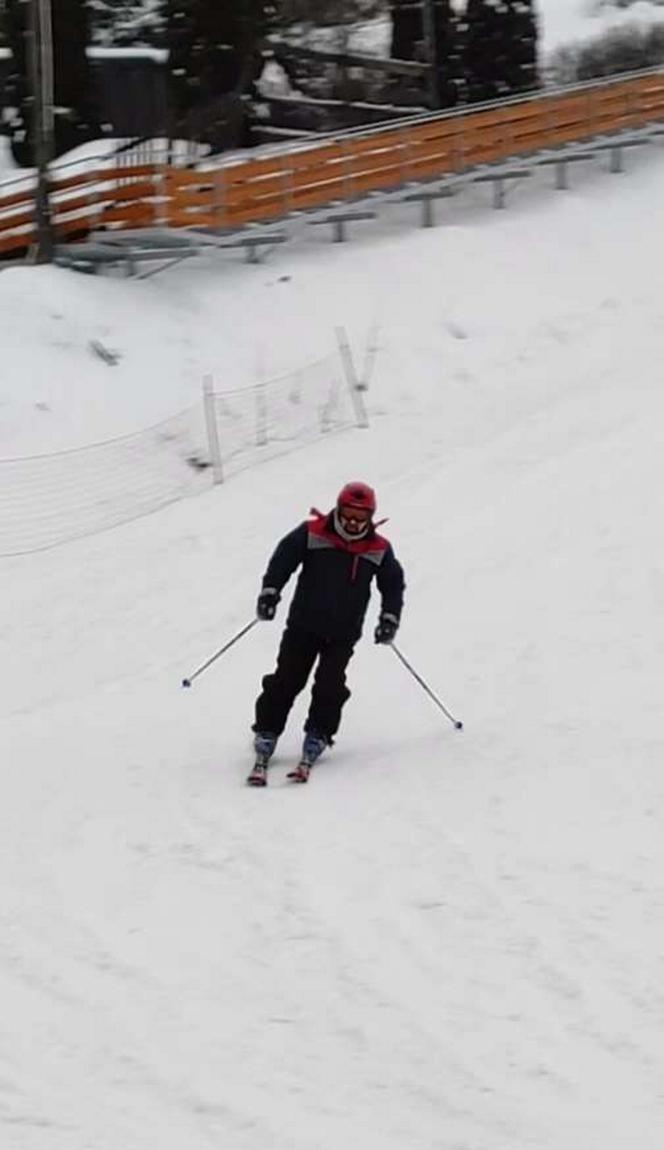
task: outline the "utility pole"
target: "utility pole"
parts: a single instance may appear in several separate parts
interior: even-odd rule
[[[422,0],[422,12],[423,32],[426,61],[428,66],[427,77],[428,96],[430,106],[434,111],[440,107],[440,95],[438,77],[438,68],[434,0]]]
[[[27,0],[29,12],[28,37],[28,61],[32,101],[34,150],[37,173],[35,204],[35,218],[37,234],[35,253],[35,263],[47,263],[52,261],[54,253],[54,238],[50,212],[49,191],[49,167],[54,151],[54,92],[52,18],[51,0]]]

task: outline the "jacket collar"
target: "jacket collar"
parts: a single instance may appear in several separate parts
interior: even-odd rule
[[[361,541],[367,539],[370,535],[372,529],[372,525],[371,521],[367,521],[363,531],[354,535],[346,531],[340,517],[338,507],[331,512],[333,529],[346,543],[352,543]]]
[[[375,526],[371,524],[366,534],[358,539],[346,539],[336,530],[334,509],[325,516],[321,515],[319,520],[325,534],[336,547],[352,554],[361,554],[373,548],[376,542]]]

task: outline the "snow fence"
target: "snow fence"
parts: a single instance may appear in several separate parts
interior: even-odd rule
[[[242,389],[215,392],[212,376],[205,380],[203,401],[153,426],[125,436],[58,453],[0,460],[0,556],[6,557],[37,552],[132,521],[191,495],[197,494],[237,472],[366,421],[359,390],[345,379],[342,360],[333,354],[286,375]]]

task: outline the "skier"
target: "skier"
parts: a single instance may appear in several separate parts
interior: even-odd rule
[[[350,695],[344,674],[362,630],[374,576],[381,596],[381,609],[374,635],[375,643],[391,643],[398,629],[403,602],[404,574],[390,543],[376,532],[373,520],[376,509],[375,492],[365,483],[353,482],[343,487],[332,510],[326,515],[312,509],[310,518],[280,540],[267,566],[257,604],[257,616],[263,620],[273,620],[283,587],[299,566],[301,570],[280,645],[275,672],[265,676],[255,705],[254,740],[256,764],[247,782],[263,786],[267,780],[267,767],[296,696],[303,690],[317,661],[300,763],[288,777],[304,783],[314,762],[332,741],[339,727],[342,709]]]

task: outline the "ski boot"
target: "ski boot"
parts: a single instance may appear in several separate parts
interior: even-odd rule
[[[269,732],[260,731],[255,733],[254,741],[255,763],[246,781],[249,786],[267,786],[267,773],[269,762],[277,743],[277,736]]]
[[[303,743],[300,763],[286,776],[294,782],[303,783],[307,782],[312,767],[328,745],[328,739],[324,736],[320,735],[315,732],[306,732]]]

